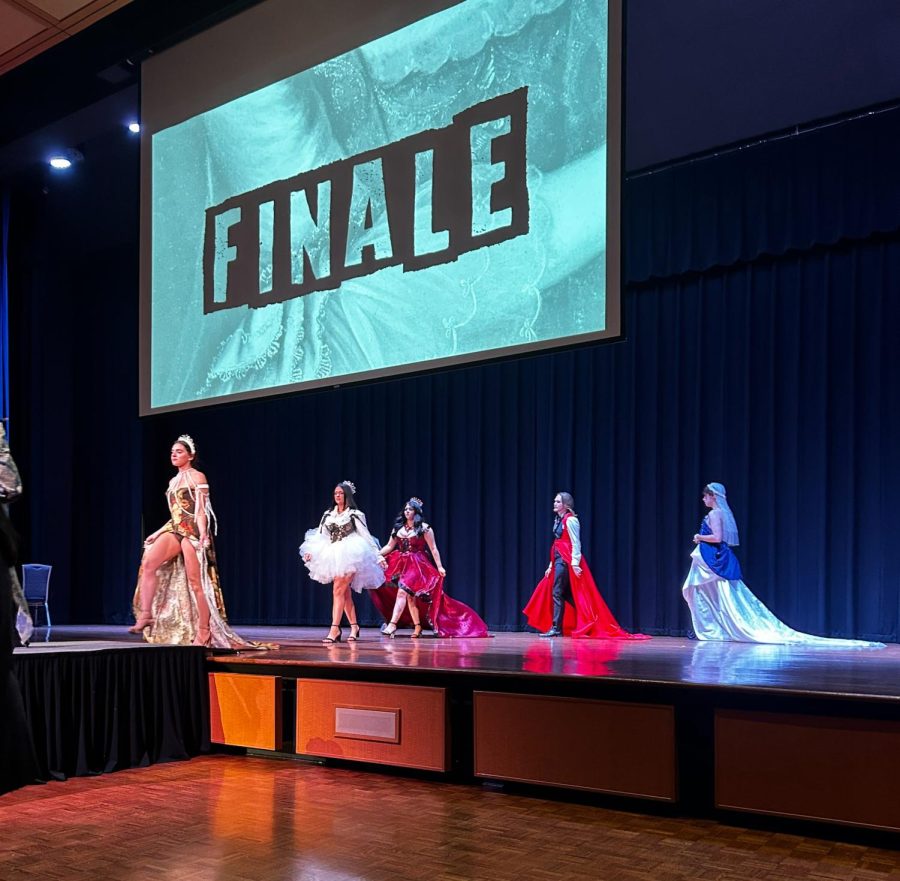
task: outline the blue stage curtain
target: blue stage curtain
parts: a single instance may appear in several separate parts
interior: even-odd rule
[[[520,611],[546,564],[554,492],[571,490],[582,519],[586,554],[611,608],[625,627],[655,634],[684,634],[690,622],[679,592],[702,509],[699,490],[711,479],[725,483],[742,533],[740,555],[748,585],[790,626],[826,635],[898,639],[900,560],[893,532],[898,494],[900,363],[892,348],[900,318],[900,236],[887,220],[897,212],[893,157],[880,160],[873,124],[892,125],[888,115],[847,127],[846,162],[876,162],[867,172],[884,183],[854,195],[827,174],[831,132],[709,161],[707,202],[662,172],[627,186],[630,239],[623,341],[392,381],[137,420],[136,191],[113,232],[73,231],[73,241],[51,235],[94,210],[91,189],[23,213],[15,280],[21,285],[16,326],[32,347],[20,350],[16,386],[31,438],[22,452],[30,498],[22,526],[35,559],[53,563],[60,621],[127,621],[142,535],[164,522],[169,445],[184,430],[197,439],[220,524],[218,551],[226,603],[233,623],[326,624],[331,591],[308,581],[296,552],[304,530],[316,524],[337,480],[354,479],[372,531],[383,539],[406,496],[422,496],[448,570],[447,591],[477,609],[494,629],[523,627]],[[786,202],[784,187],[801,168],[819,168]],[[369,600],[360,598],[361,620],[375,620]],[[639,238],[650,223],[660,225],[648,243]],[[36,259],[53,240],[54,261]],[[800,150],[794,168],[782,153]],[[756,168],[758,192],[746,185]],[[51,376],[50,353],[61,368]]]
[[[4,420],[6,429],[9,435],[9,368],[8,281],[8,248],[10,213],[10,196],[8,190],[4,188],[0,192],[0,419]]]
[[[900,110],[894,109],[791,137],[638,176],[628,181],[625,188],[624,240],[626,276],[631,283],[668,278],[690,271],[701,271],[823,245],[833,245],[844,239],[859,239],[900,229],[900,164],[896,160],[896,146],[900,141]]]

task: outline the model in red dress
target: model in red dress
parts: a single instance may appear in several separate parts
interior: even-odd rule
[[[560,492],[554,499],[555,518],[549,564],[543,578],[538,584],[524,610],[529,625],[541,631],[544,637],[558,637],[566,635],[583,638],[603,638],[648,639],[642,634],[630,634],[619,625],[599,593],[586,561],[581,554],[580,525],[573,508],[574,501],[570,493]]]

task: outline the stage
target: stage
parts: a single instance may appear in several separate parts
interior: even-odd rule
[[[403,630],[392,640],[373,629],[363,629],[359,642],[321,643],[325,629],[237,627],[244,637],[279,644],[278,650],[228,653],[148,646],[118,627],[53,628],[53,640],[16,651],[17,670],[68,657],[140,658],[150,679],[163,654],[198,658],[209,697],[208,737],[214,743],[264,754],[417,769],[447,780],[574,789],[625,799],[636,806],[650,801],[693,816],[762,814],[900,831],[900,645],[875,651],[708,642],[661,637],[645,641],[543,639],[532,633],[499,633],[488,639],[412,639]],[[207,707],[195,670],[183,680],[197,706]],[[193,734],[189,751],[205,749]],[[37,712],[34,693],[28,714]]]

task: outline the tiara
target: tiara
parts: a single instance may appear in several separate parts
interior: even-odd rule
[[[185,445],[189,450],[192,455],[196,455],[196,450],[195,443],[193,439],[189,434],[183,434],[178,437],[176,442],[179,442]]]
[[[415,496],[411,496],[409,501],[414,503],[420,508],[422,508],[424,504],[422,500]]]
[[[355,495],[357,491],[355,484],[349,480],[343,480],[342,483],[350,488],[351,492]]]

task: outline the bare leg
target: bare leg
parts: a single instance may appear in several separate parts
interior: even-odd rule
[[[348,582],[343,611],[347,618],[348,622],[351,626],[355,626],[357,623],[357,616],[351,588],[350,590],[348,579]]]
[[[421,634],[422,629],[420,616],[415,597],[410,596],[407,603],[414,626],[413,638],[418,638]]]
[[[398,589],[396,598],[390,621],[383,631],[387,635],[393,637],[396,632],[399,621],[407,604],[407,595],[404,590]]]
[[[203,592],[199,559],[196,551],[189,539],[183,538],[181,544],[181,549],[183,556],[186,574],[190,588],[194,596],[197,608],[198,620],[194,643],[198,645],[207,645],[210,640],[210,632],[209,628],[210,616],[209,605]]]
[[[391,618],[390,623],[396,626],[398,623],[407,604],[407,593],[401,589],[398,589],[396,598]]]
[[[344,612],[350,625],[350,633],[348,637],[348,641],[353,642],[358,641],[360,633],[356,610],[353,598],[352,589],[349,585],[349,580],[347,589],[344,607]]]
[[[147,626],[153,623],[152,607],[158,583],[157,570],[166,562],[177,556],[181,552],[177,537],[171,533],[164,533],[156,538],[154,542],[146,548],[142,561],[142,568],[140,584],[140,601],[141,609],[136,623],[133,627],[129,628],[130,632],[139,633]]]
[[[325,640],[333,642],[339,641],[341,634],[341,621],[348,604],[353,611],[353,619],[355,619],[355,610],[352,599],[349,595],[351,575],[334,579],[333,586],[333,597],[331,627]]]

